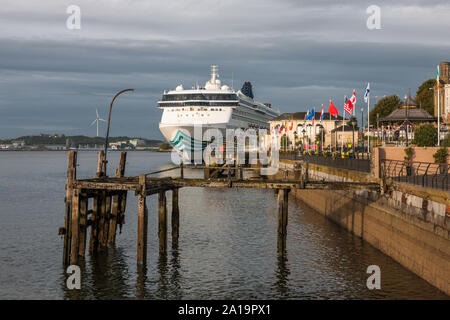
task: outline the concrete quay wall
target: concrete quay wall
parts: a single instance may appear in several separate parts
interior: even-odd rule
[[[383,194],[377,192],[357,191],[312,190],[299,189],[292,190],[291,194],[301,200],[309,206],[357,236],[363,239],[450,296],[450,206],[449,193],[406,184],[387,182],[387,191]],[[355,171],[328,167],[313,164],[309,164],[308,172],[310,180],[343,181],[380,181],[371,175]],[[294,161],[282,160],[280,166],[289,170],[289,177],[294,178]],[[277,178],[283,178],[284,174],[279,173]]]

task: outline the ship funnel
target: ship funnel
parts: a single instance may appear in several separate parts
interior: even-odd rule
[[[218,70],[218,66],[216,65],[211,65],[211,83],[215,83],[216,79],[220,78],[219,77]]]
[[[219,89],[221,84],[221,81],[219,80],[218,67],[217,65],[211,65],[211,76],[210,80],[206,82],[205,87],[207,89]]]

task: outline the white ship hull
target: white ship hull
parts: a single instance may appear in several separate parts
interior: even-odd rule
[[[191,152],[203,150],[210,141],[205,133],[210,129],[219,129],[225,142],[227,129],[270,129],[268,121],[280,115],[279,110],[273,110],[269,105],[254,101],[250,82],[243,85],[243,90],[248,91],[245,95],[240,91],[235,91],[226,86],[221,86],[216,74],[217,70],[213,67],[211,78],[202,89],[198,87],[191,90],[184,90],[180,84],[177,89],[164,93],[163,98],[159,103],[159,107],[163,110],[161,121],[159,127],[166,140],[179,152],[189,156]]]

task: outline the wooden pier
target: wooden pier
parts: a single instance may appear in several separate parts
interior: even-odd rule
[[[91,253],[100,252],[109,246],[114,246],[116,239],[117,229],[121,230],[125,220],[126,203],[128,191],[134,191],[138,199],[137,261],[140,265],[146,264],[147,246],[148,214],[147,197],[154,194],[158,194],[158,226],[159,248],[160,254],[167,254],[168,219],[166,191],[172,190],[171,234],[173,247],[177,247],[179,242],[180,227],[179,222],[179,189],[183,187],[234,188],[247,188],[274,189],[278,194],[278,254],[284,254],[286,246],[288,215],[288,194],[291,189],[380,190],[380,184],[373,183],[308,181],[308,169],[299,167],[295,171],[294,179],[271,180],[262,176],[244,179],[243,172],[248,170],[258,173],[261,168],[249,168],[236,165],[231,166],[226,164],[220,167],[196,166],[195,168],[204,170],[204,179],[184,178],[184,172],[185,168],[182,164],[169,169],[143,174],[133,177],[125,177],[126,152],[121,152],[119,164],[114,177],[107,177],[102,173],[104,155],[102,150],[98,155],[97,171],[92,179],[77,179],[76,171],[77,163],[77,151],[69,151],[67,175],[65,217],[64,227],[60,228],[59,233],[64,236],[63,259],[64,264],[78,264],[79,258],[84,257],[87,249]],[[150,176],[167,171],[175,171],[179,173],[175,176],[158,178]],[[87,238],[89,233],[89,242],[87,247]]]

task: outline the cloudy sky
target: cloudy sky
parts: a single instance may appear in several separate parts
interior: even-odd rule
[[[230,84],[234,73],[234,87],[239,89],[244,81],[252,81],[256,99],[270,104],[284,112],[302,111],[328,103],[330,97],[341,110],[344,95],[350,95],[353,89],[357,90],[359,109],[363,106],[362,97],[367,82],[371,81],[372,97],[394,94],[405,95],[410,87],[413,92],[421,82],[435,75],[436,63],[450,60],[450,42],[447,31],[450,27],[450,2],[429,0],[367,1],[325,0],[306,1],[298,0],[102,0],[90,1],[80,0],[10,1],[0,0],[0,137],[4,138],[30,134],[55,133],[95,135],[95,127],[89,124],[95,117],[95,108],[105,118],[110,100],[116,91],[133,87],[135,92],[122,95],[117,101],[113,113],[111,134],[161,138],[158,128],[161,111],[155,106],[163,91],[182,83],[186,88],[209,79],[209,65],[218,63],[221,81]],[[369,16],[365,11],[371,4],[381,7],[381,30],[369,30],[365,24]],[[78,5],[81,10],[81,30],[69,30],[66,26],[68,5]]]

